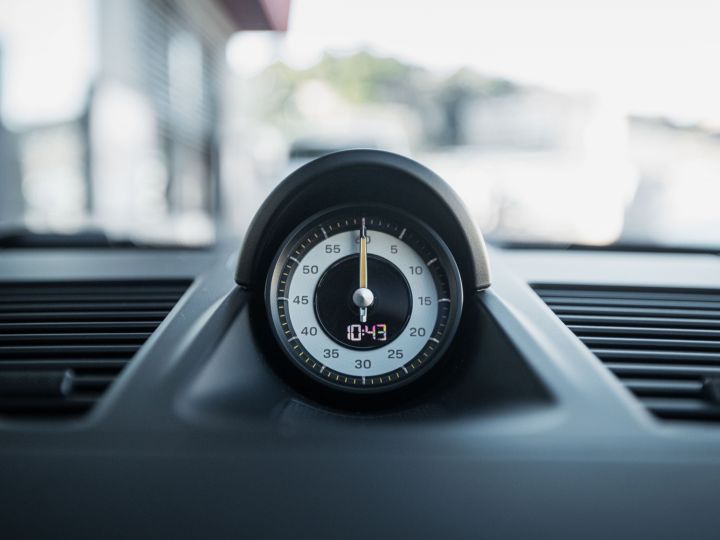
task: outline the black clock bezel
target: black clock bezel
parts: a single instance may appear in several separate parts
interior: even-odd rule
[[[275,341],[293,366],[302,373],[323,386],[343,393],[362,394],[377,394],[386,393],[405,387],[423,377],[437,365],[450,345],[460,323],[463,305],[463,286],[460,272],[454,257],[447,245],[437,233],[416,217],[396,208],[375,203],[364,205],[340,205],[317,213],[304,220],[288,235],[273,259],[264,288],[264,296],[267,315]],[[285,336],[279,316],[275,294],[285,262],[293,251],[298,242],[305,234],[334,216],[349,213],[379,214],[407,226],[438,254],[440,264],[448,278],[449,295],[451,299],[446,328],[428,360],[424,361],[422,367],[402,376],[397,380],[369,386],[357,386],[335,381],[306,366],[298,357]],[[321,365],[319,360],[313,359]]]

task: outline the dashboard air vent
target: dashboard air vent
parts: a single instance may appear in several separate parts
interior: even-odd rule
[[[535,285],[534,289],[558,316],[599,359],[656,415],[662,418],[675,419],[720,421],[720,291],[675,289],[545,285]]]
[[[138,350],[166,316],[189,286],[188,281],[144,281],[140,282],[78,282],[0,283],[0,414],[45,417],[62,417],[84,413],[99,399]]]

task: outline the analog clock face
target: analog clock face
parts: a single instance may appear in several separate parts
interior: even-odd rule
[[[428,228],[417,220],[388,210],[351,208],[312,218],[289,238],[276,258],[274,270],[268,280],[266,300],[276,338],[293,363],[310,376],[329,386],[355,392],[377,392],[397,387],[418,377],[438,361],[452,338],[458,324],[462,303],[462,289],[457,266],[445,244]]]

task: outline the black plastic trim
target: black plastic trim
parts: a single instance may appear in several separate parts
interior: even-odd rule
[[[406,157],[378,150],[348,150],[327,155],[309,163],[294,172],[278,185],[261,206],[251,224],[244,239],[235,277],[237,284],[256,290],[262,290],[271,262],[281,243],[300,221],[313,214],[331,206],[342,204],[371,204],[382,203],[400,208],[421,218],[444,238],[459,263],[465,287],[480,291],[490,286],[490,270],[484,241],[463,202],[447,183],[429,169]]]

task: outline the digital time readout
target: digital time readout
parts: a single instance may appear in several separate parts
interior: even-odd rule
[[[354,342],[372,341],[383,342],[387,341],[388,329],[388,324],[373,324],[369,325],[365,324],[351,324],[347,326],[347,341]]]

